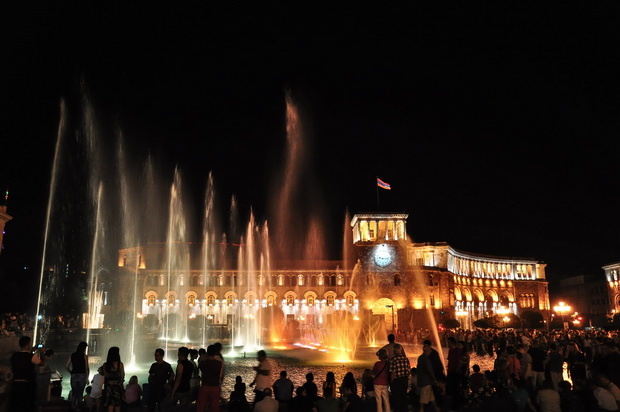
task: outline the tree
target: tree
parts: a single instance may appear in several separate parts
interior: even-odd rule
[[[443,323],[444,327],[450,329],[460,328],[461,325],[459,321],[455,319],[451,318],[447,318]]]
[[[539,312],[531,310],[526,310],[522,312],[520,317],[524,324],[524,327],[528,329],[540,329],[544,327],[544,320],[542,314]]]

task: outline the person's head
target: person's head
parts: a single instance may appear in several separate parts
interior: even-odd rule
[[[21,350],[29,350],[31,347],[31,338],[28,336],[23,336],[19,339],[18,343]]]
[[[608,386],[611,382],[611,381],[607,375],[602,373],[601,373],[596,376],[596,380],[599,386],[605,387]]]
[[[103,367],[101,366],[100,366],[97,371],[99,375],[103,375],[102,376],[105,374],[104,371]]]
[[[301,386],[300,386],[298,387],[297,387],[295,392],[298,397],[301,396],[306,396],[306,391],[305,387]]]
[[[287,377],[287,372],[284,370],[280,372],[280,377],[284,379],[285,378]]]
[[[323,394],[324,398],[328,398],[332,396],[333,394],[333,388],[329,386],[323,389]]]
[[[158,348],[155,350],[154,357],[156,362],[162,362],[164,358],[165,352],[162,348]]]
[[[207,353],[205,348],[200,348],[198,351],[198,353],[200,357],[205,356],[206,356]]]
[[[430,340],[424,340],[423,345],[426,346],[430,346],[428,347],[432,346],[432,344]]]
[[[206,354],[207,356],[212,357],[216,356],[218,353],[216,348],[215,345],[210,345],[207,347]]]
[[[378,350],[376,354],[379,359],[383,361],[383,360],[387,360],[388,358],[387,350],[383,349]]]
[[[189,354],[191,359],[194,360],[198,358],[198,350],[194,349],[190,349]]]
[[[257,359],[260,361],[265,360],[267,356],[265,351],[263,350],[259,350],[257,353]]]
[[[133,375],[129,380],[129,384],[138,384],[138,377],[135,375]]]
[[[335,376],[333,372],[332,371],[328,371],[326,375],[326,381],[329,382],[335,382]]]
[[[55,354],[54,350],[50,349],[49,349],[47,350],[46,350],[44,355],[47,359],[51,359],[54,355]]]
[[[314,378],[314,376],[312,372],[306,374],[306,381],[309,382],[313,382]]]
[[[456,346],[456,340],[453,336],[449,337],[447,341],[448,341],[448,346],[451,347],[451,348]]]
[[[86,342],[82,341],[77,345],[76,353],[81,354],[85,354],[88,344]]]
[[[222,349],[222,344],[220,342],[216,342],[213,344],[216,350],[216,353],[221,353]]]
[[[107,356],[106,363],[109,365],[113,363],[114,362],[121,362],[120,354],[120,350],[119,347],[114,346],[109,348]]]
[[[178,358],[182,360],[187,358],[189,355],[189,349],[186,347],[179,347],[178,352]]]
[[[478,364],[474,364],[472,367],[472,369],[474,372],[475,373],[480,373],[480,366]]]
[[[416,367],[412,367],[410,370],[410,374],[411,376],[415,376],[417,373],[417,369]]]
[[[388,342],[393,343],[395,341],[395,337],[394,334],[390,334],[387,336]]]
[[[236,376],[235,380],[237,384],[238,383],[242,383],[243,381],[241,376]]]
[[[272,396],[272,392],[271,388],[265,388],[263,391],[266,398]]]
[[[86,387],[85,390],[86,394],[89,395],[92,391],[92,385],[91,387],[90,385]]]

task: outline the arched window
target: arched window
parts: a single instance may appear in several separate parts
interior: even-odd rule
[[[348,295],[346,298],[346,302],[347,306],[353,306],[354,304],[354,297],[352,295]]]
[[[231,294],[226,297],[226,302],[228,306],[233,306],[235,302],[235,296],[232,294]]]
[[[394,279],[393,277],[394,282],[394,286],[399,286],[401,285],[401,281],[400,274],[396,273],[395,275],[394,273]]]
[[[312,286],[316,287],[318,284],[318,278],[315,276],[311,276],[310,281],[311,286]]]
[[[289,293],[286,297],[286,304],[290,306],[294,305],[295,301],[294,303],[295,298],[294,295],[290,294]]]
[[[344,279],[342,275],[338,275],[337,278],[337,285],[342,286],[344,284],[344,280],[342,279]]]
[[[276,275],[272,275],[274,276],[271,276],[271,286],[275,286],[278,285],[278,277]]]
[[[271,294],[266,297],[267,302],[268,306],[274,306],[276,303],[276,298],[275,294]]]
[[[159,282],[160,286],[164,286],[165,284],[165,279],[163,274],[159,276],[160,284]]]
[[[297,285],[297,277],[293,275],[289,277],[290,286],[293,287]]]
[[[314,306],[315,304],[315,297],[311,295],[308,295],[306,299],[306,304],[309,306]]]
[[[298,280],[298,284],[299,286],[303,286],[304,284],[304,279],[303,274],[302,276],[301,274],[297,276]]]
[[[198,276],[191,276],[190,281],[190,286],[198,286]]]
[[[208,295],[206,300],[208,305],[211,306],[215,305],[215,301],[216,299],[215,295]]]
[[[192,294],[191,294],[187,296],[187,304],[191,306],[193,306],[196,302],[196,296]]]
[[[263,275],[259,275],[258,278],[258,284],[259,286],[263,286],[264,284],[264,277]]]
[[[185,279],[184,275],[180,275],[179,278],[179,286],[184,286],[185,284]]]
[[[333,306],[334,304],[334,299],[335,299],[333,295],[328,295],[326,298],[326,302],[328,306]]]
[[[283,275],[278,275],[278,284],[279,286],[283,286],[284,284],[284,279]]]
[[[148,306],[154,306],[156,302],[156,295],[152,294],[147,297],[147,302]]]
[[[429,298],[430,306],[435,306],[435,300],[434,295],[430,294],[432,295],[429,295]]]

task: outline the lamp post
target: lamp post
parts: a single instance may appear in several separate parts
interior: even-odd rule
[[[496,314],[502,316],[502,324],[504,328],[506,324],[506,323],[510,321],[510,317],[506,316],[510,313],[510,309],[506,308],[502,306],[499,306],[496,310]]]
[[[566,329],[568,328],[568,324],[564,321],[564,316],[572,310],[571,306],[565,304],[565,302],[561,301],[557,305],[553,307],[554,312],[561,316],[562,320],[563,328]]]
[[[392,333],[396,332],[395,331],[395,324],[394,309],[394,305],[385,305],[385,307],[391,309],[392,323]]]
[[[469,322],[469,313],[465,310],[461,309],[455,312],[457,319],[461,317],[464,321],[460,326],[464,329],[471,329]],[[464,326],[463,324],[464,322],[465,324]]]

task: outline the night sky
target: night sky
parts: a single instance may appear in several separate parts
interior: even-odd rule
[[[409,213],[408,230],[415,242],[445,241],[458,250],[498,256],[529,257],[546,262],[550,281],[580,274],[604,275],[601,266],[620,261],[620,226],[618,210],[618,186],[620,174],[620,41],[617,10],[598,4],[506,4],[502,2],[433,2],[417,6],[385,5],[347,7],[333,4],[292,6],[259,3],[219,6],[195,2],[156,8],[155,3],[62,1],[35,7],[23,6],[4,16],[1,46],[2,63],[0,188],[9,187],[8,213],[15,217],[7,226],[0,262],[0,275],[5,285],[32,289],[40,267],[44,222],[61,98],[76,112],[85,93],[93,103],[102,129],[122,130],[129,151],[155,154],[164,159],[162,168],[180,167],[200,204],[209,171],[213,171],[218,196],[228,200],[234,193],[245,210],[251,207],[259,217],[267,219],[271,194],[281,178],[285,137],[285,95],[288,90],[299,107],[308,146],[308,171],[320,192],[330,244],[330,259],[339,257],[344,213],[377,211],[376,175],[393,186],[391,191],[380,191],[380,210]]]

